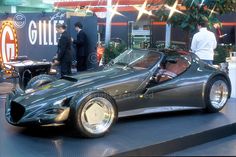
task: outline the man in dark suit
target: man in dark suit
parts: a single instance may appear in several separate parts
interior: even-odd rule
[[[73,43],[76,45],[77,50],[76,54],[77,66],[77,71],[80,72],[78,71],[83,71],[87,70],[87,62],[88,54],[87,49],[88,45],[87,41],[87,37],[84,31],[82,30],[83,26],[80,22],[76,22],[74,25],[75,27],[76,32],[77,30],[77,37],[74,41],[72,38]]]
[[[54,62],[54,64],[60,64],[61,76],[66,75],[70,75],[71,73],[72,58],[71,49],[71,38],[69,34],[68,34],[66,30],[66,26],[67,25],[58,23],[56,26],[56,28],[57,32],[61,34],[60,38],[58,42],[57,58]]]

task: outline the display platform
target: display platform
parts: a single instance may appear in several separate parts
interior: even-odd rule
[[[93,139],[87,139],[75,137],[72,133],[70,129],[64,126],[52,127],[31,128],[29,129],[11,126],[6,121],[4,115],[4,95],[0,99],[0,157],[12,156],[23,157],[47,157],[51,156],[66,157],[85,157],[108,156],[123,156],[132,155],[136,156],[143,155],[145,156],[150,155],[163,155],[204,143],[228,136],[236,133],[236,99],[230,99],[222,112],[213,114],[207,114],[201,111],[190,111],[166,113],[161,113],[119,119],[109,134],[101,138]]]
[[[186,149],[169,154],[166,156],[194,156],[216,156],[235,156],[236,154],[236,148],[235,150],[236,142],[236,133],[235,135],[224,137],[226,138],[223,138],[199,145]]]

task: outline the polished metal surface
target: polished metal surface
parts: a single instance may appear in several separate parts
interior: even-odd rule
[[[218,109],[224,106],[228,98],[229,90],[227,85],[224,81],[220,80],[219,80],[215,82],[214,83],[212,86],[210,93],[210,101],[213,106]]]
[[[231,88],[227,74],[208,65],[203,62],[194,54],[190,53],[184,56],[174,52],[157,52],[145,50],[139,51],[133,50],[123,54],[114,61],[114,63],[103,69],[96,71],[89,71],[73,76],[67,76],[33,90],[26,93],[22,93],[16,92],[6,103],[6,119],[10,124],[22,126],[29,126],[36,123],[40,125],[45,125],[57,123],[65,123],[70,113],[75,113],[86,98],[93,94],[100,93],[104,93],[116,101],[118,112],[128,112],[132,110],[146,109],[147,112],[151,108],[167,108],[172,106],[181,108],[185,107],[194,108],[206,108],[204,94],[205,88],[209,81],[216,76],[222,76],[227,82],[229,95]],[[108,129],[114,114],[109,108],[108,102],[102,102],[99,104],[97,99],[94,105],[87,103],[82,115],[84,127],[89,132],[96,134]],[[171,79],[161,82],[151,80],[165,63],[170,63],[171,68],[182,72],[176,72],[177,76]],[[11,121],[10,110],[12,100],[25,108],[25,112],[22,118],[15,123]],[[184,60],[186,64],[175,64],[178,60]],[[66,100],[61,104],[57,104],[57,100]],[[77,101],[75,106],[72,101],[75,97]],[[222,104],[226,101],[222,98]],[[63,116],[58,118],[62,112]],[[142,68],[134,68],[136,67],[144,67]],[[69,107],[70,109],[64,110]]]
[[[112,123],[115,117],[115,113],[114,109],[112,105],[107,99],[100,97],[95,97],[97,98],[93,98],[87,102],[84,106],[82,110],[81,117],[80,116],[80,115],[77,117],[79,121],[81,118],[82,124],[87,131],[94,134],[99,134],[104,132],[108,130]]]

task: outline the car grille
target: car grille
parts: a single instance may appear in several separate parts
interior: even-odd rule
[[[25,112],[25,110],[24,106],[23,106],[20,104],[13,101],[11,103],[11,107],[10,114],[13,122],[17,122],[21,119]]]

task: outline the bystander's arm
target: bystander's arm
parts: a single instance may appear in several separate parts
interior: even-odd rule
[[[197,45],[196,41],[197,43],[196,38],[196,36],[194,34],[191,44],[191,49],[193,53],[195,53],[197,49],[196,45]]]

